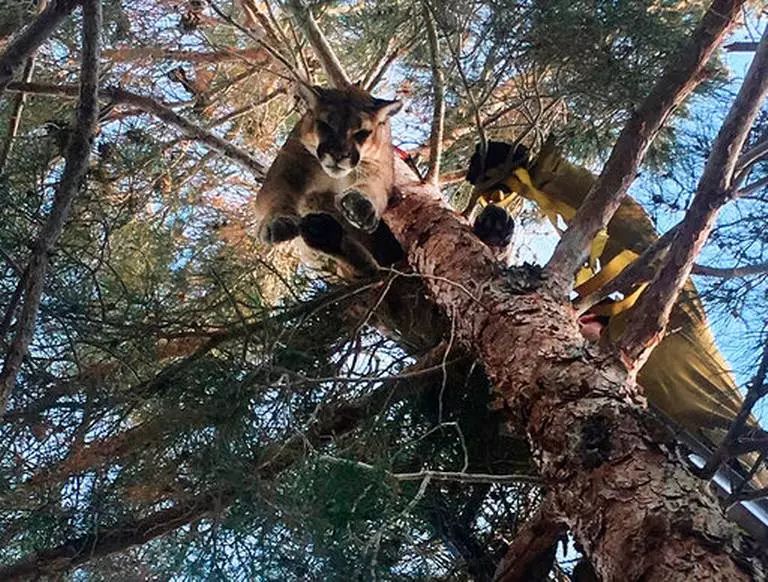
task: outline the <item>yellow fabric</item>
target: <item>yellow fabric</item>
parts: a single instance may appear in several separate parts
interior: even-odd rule
[[[669,417],[691,432],[708,439],[713,433],[727,428],[740,407],[742,398],[725,361],[715,345],[704,310],[693,282],[689,280],[685,285],[671,314],[668,327],[669,333],[656,348],[637,377],[650,402]],[[504,185],[516,195],[532,200],[558,231],[558,215],[567,224],[573,217],[596,179],[588,170],[570,164],[553,147],[546,145],[529,171],[518,169],[504,180]],[[659,237],[642,206],[626,196],[607,228],[607,236],[595,244],[594,258],[599,258],[603,268],[593,277],[586,278],[590,273],[582,273],[577,290],[582,296],[596,291],[617,275]],[[643,284],[619,302],[598,304],[591,312],[610,316],[606,339],[615,341],[623,331],[628,314],[645,287]]]

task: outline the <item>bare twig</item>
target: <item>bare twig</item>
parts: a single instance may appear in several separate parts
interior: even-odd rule
[[[66,17],[80,4],[80,0],[52,0],[45,10],[10,43],[0,57],[0,94],[1,96],[13,76],[15,70],[24,63],[53,32]]]
[[[5,411],[10,393],[15,385],[17,376],[32,339],[49,261],[49,255],[61,235],[74,198],[78,192],[87,169],[90,156],[91,137],[94,133],[98,114],[98,79],[102,17],[100,0],[83,0],[83,30],[80,93],[75,125],[65,156],[65,165],[50,213],[35,244],[27,268],[27,275],[24,288],[24,302],[17,323],[17,331],[6,356],[0,376],[0,413]]]
[[[652,349],[661,339],[666,328],[669,315],[680,291],[691,273],[694,260],[707,240],[720,208],[734,196],[736,186],[734,179],[739,155],[762,104],[768,94],[768,32],[767,28],[743,83],[714,142],[693,201],[680,227],[666,259],[648,288],[642,295],[627,324],[627,331],[620,340],[619,347],[625,361],[633,368],[643,363]]]
[[[334,87],[341,88],[351,85],[351,81],[310,11],[300,0],[288,0],[288,6],[292,16],[299,24],[323,67],[329,80]]]
[[[713,52],[741,15],[744,0],[715,0],[692,35],[691,40],[675,55],[671,57],[667,69],[623,129],[600,176],[593,186],[566,232],[559,242],[547,267],[552,287],[565,295],[573,283],[573,275],[586,258],[591,242],[602,228],[606,226],[619,206],[634,177],[648,147],[667,118],[704,78],[703,70]]]
[[[257,179],[263,179],[266,171],[266,165],[242,149],[195,124],[178,114],[169,107],[149,97],[142,96],[120,88],[113,87],[99,89],[99,96],[104,99],[116,103],[124,103],[132,105],[156,117],[181,131],[189,138],[201,142],[212,149],[221,153],[252,172]],[[9,85],[9,90],[23,91],[32,94],[74,97],[77,92],[77,87],[73,85],[54,85],[38,83],[20,83],[14,82]]]
[[[436,184],[440,174],[442,150],[442,144],[444,132],[445,109],[444,96],[445,88],[444,77],[440,61],[439,43],[434,24],[434,20],[425,1],[423,8],[423,15],[429,44],[433,86],[433,112],[430,139],[430,152],[429,165],[425,181]]]

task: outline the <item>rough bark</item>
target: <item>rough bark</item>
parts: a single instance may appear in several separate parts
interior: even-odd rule
[[[531,292],[509,284],[489,250],[440,201],[434,188],[411,181],[406,169],[399,167],[398,183],[401,195],[384,217],[408,254],[409,263],[421,274],[436,302],[449,312],[463,314],[455,322],[458,339],[477,350],[511,421],[525,430],[545,486],[551,491],[553,512],[568,525],[604,580],[687,580],[710,579],[749,580],[756,566],[741,559],[741,537],[735,526],[727,522],[701,482],[686,470],[651,431],[644,400],[615,355],[585,344],[580,335],[570,305],[542,287]]]
[[[553,283],[564,293],[573,285],[573,275],[587,257],[589,245],[600,230],[606,226],[616,211],[633,180],[648,147],[667,118],[677,107],[704,79],[703,70],[715,50],[738,19],[747,0],[715,0],[687,43],[678,54],[672,56],[668,68],[632,116],[622,131],[598,179],[557,246],[548,266]]]

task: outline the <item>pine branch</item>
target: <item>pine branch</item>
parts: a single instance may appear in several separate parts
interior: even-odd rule
[[[52,0],[46,9],[10,43],[0,57],[0,96],[12,79],[15,70],[25,62],[48,38],[61,23],[77,6],[81,4],[81,0]]]
[[[244,150],[208,131],[178,114],[169,107],[154,99],[147,97],[116,87],[99,89],[99,95],[102,99],[115,103],[130,104],[176,128],[189,138],[198,141],[231,159],[250,171],[257,180],[262,180],[266,173],[266,165]],[[39,83],[20,83],[14,82],[9,85],[9,90],[23,91],[31,94],[73,97],[77,91],[77,87],[70,85],[54,85]]]
[[[737,185],[735,177],[739,157],[750,130],[758,115],[762,104],[768,95],[768,28],[764,34],[746,77],[715,140],[691,206],[679,228],[666,259],[649,286],[641,296],[627,323],[627,330],[618,345],[625,361],[634,369],[638,369],[664,334],[670,313],[680,291],[691,273],[694,261],[709,236],[720,208],[734,196]]]
[[[672,56],[667,69],[623,129],[602,172],[557,246],[547,268],[552,288],[564,294],[572,287],[574,274],[586,258],[591,242],[602,228],[606,226],[618,208],[631,183],[648,148],[665,121],[677,107],[704,79],[703,70],[716,48],[741,15],[745,0],[715,0],[680,53]]]
[[[62,232],[73,201],[79,190],[87,169],[90,156],[91,139],[95,131],[98,112],[98,81],[102,16],[100,0],[83,0],[82,60],[78,107],[75,124],[65,156],[65,165],[51,211],[34,246],[27,268],[23,297],[23,304],[17,323],[17,331],[8,351],[0,375],[0,412],[5,412],[10,394],[16,383],[16,379],[32,339],[49,263],[49,255],[55,246]]]

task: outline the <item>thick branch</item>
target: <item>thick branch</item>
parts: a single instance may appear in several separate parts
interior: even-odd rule
[[[750,575],[736,558],[735,526],[727,523],[713,500],[701,494],[700,482],[660,447],[649,446],[654,440],[643,417],[642,403],[625,368],[611,354],[590,350],[586,352],[568,300],[543,288],[538,292],[508,281],[488,249],[443,205],[435,188],[415,182],[398,163],[398,187],[402,195],[386,212],[384,218],[407,252],[409,263],[419,272],[436,302],[449,312],[463,314],[455,320],[457,340],[473,347],[483,363],[512,423],[527,434],[545,487],[551,492],[555,512],[564,520],[591,559],[599,575],[606,580],[679,580],[704,579],[715,571],[725,580],[750,580]],[[684,508],[686,519],[677,519],[675,508]]]
[[[440,62],[439,43],[431,13],[425,3],[423,7],[423,14],[430,51],[433,87],[433,112],[430,139],[430,152],[429,165],[425,180],[431,183],[437,184],[440,175],[445,112],[444,93],[444,77]]]
[[[352,84],[344,69],[311,13],[310,9],[299,0],[288,0],[288,7],[293,17],[299,24],[307,38],[331,83],[334,87],[341,88]]]
[[[19,35],[10,43],[0,57],[0,94],[1,96],[13,76],[15,70],[24,63],[53,32],[66,17],[80,4],[80,0],[52,0],[46,9]]]
[[[764,34],[744,82],[714,142],[692,204],[679,228],[666,259],[648,288],[642,295],[627,324],[627,331],[618,344],[623,358],[634,369],[638,369],[658,342],[662,339],[670,313],[680,291],[691,273],[694,260],[706,242],[720,208],[733,197],[735,188],[734,178],[740,153],[763,102],[768,95],[768,28]]]
[[[557,246],[547,268],[555,288],[565,294],[573,282],[573,275],[586,258],[591,242],[602,228],[606,226],[616,211],[634,178],[648,147],[667,118],[704,78],[703,69],[718,45],[740,16],[745,0],[715,0],[680,53],[672,56],[667,69],[623,129],[602,172]]]
[[[102,99],[117,103],[124,103],[132,105],[156,117],[181,131],[189,138],[198,141],[231,159],[250,171],[259,181],[265,177],[265,165],[250,154],[242,149],[195,124],[178,114],[169,107],[151,98],[139,95],[120,88],[113,87],[100,89],[99,94]],[[11,83],[8,89],[27,92],[31,94],[73,97],[78,89],[74,86],[66,85],[53,85],[38,83]]]
[[[90,156],[91,138],[95,131],[98,111],[98,80],[100,44],[102,17],[100,0],[83,0],[83,31],[80,94],[75,124],[65,156],[65,164],[60,183],[55,195],[51,211],[34,246],[27,268],[24,290],[24,302],[17,323],[17,331],[6,356],[0,376],[0,412],[4,412],[22,363],[27,354],[33,335],[49,262],[49,255],[61,235],[73,201],[79,190],[87,169]]]

